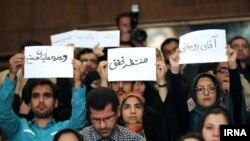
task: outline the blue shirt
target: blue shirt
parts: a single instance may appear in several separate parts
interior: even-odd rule
[[[7,76],[4,82],[0,87],[0,125],[1,129],[8,137],[12,141],[52,141],[55,134],[60,130],[66,128],[70,128],[75,130],[79,130],[83,128],[86,116],[86,110],[85,105],[86,101],[85,99],[86,87],[82,88],[73,88],[72,103],[72,115],[70,119],[62,122],[58,122],[52,121],[48,122],[45,128],[40,128],[35,120],[29,121],[25,119],[16,116],[12,108],[12,102],[13,102],[15,86],[17,82],[17,79],[11,81]]]

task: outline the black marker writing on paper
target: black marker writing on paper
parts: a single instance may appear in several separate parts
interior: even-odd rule
[[[179,50],[182,52],[191,51],[193,52],[198,51],[202,50],[200,51],[205,51],[209,49],[217,48],[217,42],[216,37],[217,39],[218,35],[211,36],[211,39],[207,40],[206,43],[202,44],[194,43],[195,44],[184,43],[184,47]]]
[[[67,36],[62,38],[61,38],[54,41],[54,44],[61,43],[59,42],[64,42],[68,40],[71,40],[73,38],[71,36]]]
[[[68,56],[64,54],[65,55],[57,56],[52,55],[52,56],[47,55],[47,54],[45,51],[44,53],[38,49],[35,55],[34,56],[30,55],[27,55],[29,56],[25,59],[27,63],[27,64],[31,64],[35,61],[39,61],[40,60],[44,63],[50,61],[56,62],[55,61],[61,62],[65,62],[67,60]]]
[[[148,62],[148,58],[133,59],[129,59],[129,61],[125,63],[125,60],[123,56],[122,55],[121,59],[114,59],[113,62],[112,61],[109,65],[109,69],[111,70],[115,70],[117,67],[122,66],[121,68],[123,69],[127,67],[133,66],[141,64],[146,63]]]

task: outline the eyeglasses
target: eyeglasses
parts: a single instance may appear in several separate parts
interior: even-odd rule
[[[248,49],[250,47],[247,45],[234,45],[230,46],[233,47],[231,48],[236,50],[240,48],[244,49]]]
[[[216,87],[218,86],[214,85],[216,86],[209,86],[206,88],[205,87],[195,88],[196,93],[200,95],[204,94],[206,89],[209,94],[210,93],[215,93],[216,91]]]
[[[228,73],[229,71],[227,67],[221,67],[223,68],[219,68],[216,72],[221,73]]]
[[[114,121],[116,114],[115,112],[113,115],[103,118],[91,118],[92,124],[100,124],[101,122],[102,121],[106,123],[108,123]]]
[[[97,64],[97,60],[95,59],[84,59],[80,60],[82,63],[89,62],[92,64]]]

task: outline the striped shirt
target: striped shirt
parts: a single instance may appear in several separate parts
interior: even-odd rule
[[[127,129],[127,128],[117,125],[116,126],[113,132],[110,137],[106,138],[102,138],[96,131],[93,126],[90,126],[85,128],[79,132],[83,137],[84,139],[84,141],[145,141],[147,140],[140,135]]]

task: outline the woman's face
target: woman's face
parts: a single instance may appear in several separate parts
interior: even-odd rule
[[[79,141],[75,134],[71,133],[64,133],[66,134],[62,134],[58,140],[59,141]]]
[[[123,106],[122,109],[122,116],[123,120],[127,123],[132,123],[141,122],[142,120],[142,119],[144,108],[140,101],[135,97],[128,97],[125,101]]]
[[[140,93],[144,93],[145,89],[146,88],[145,83],[138,81],[136,81],[133,86],[133,91]]]
[[[219,141],[220,139],[220,125],[226,125],[228,124],[227,120],[223,114],[212,114],[208,116],[207,117],[205,120],[202,130],[202,135],[205,140],[206,141]]]
[[[218,65],[217,69],[216,70],[216,74],[215,72],[216,77],[219,81],[220,82],[222,91],[226,94],[228,93],[230,85],[229,83],[230,81],[229,77],[228,64],[227,62],[220,62]]]
[[[215,103],[216,101],[217,96],[216,87],[212,80],[210,78],[206,77],[203,77],[199,79],[196,85],[195,92],[196,92],[196,96],[198,104],[203,107],[209,107]]]

